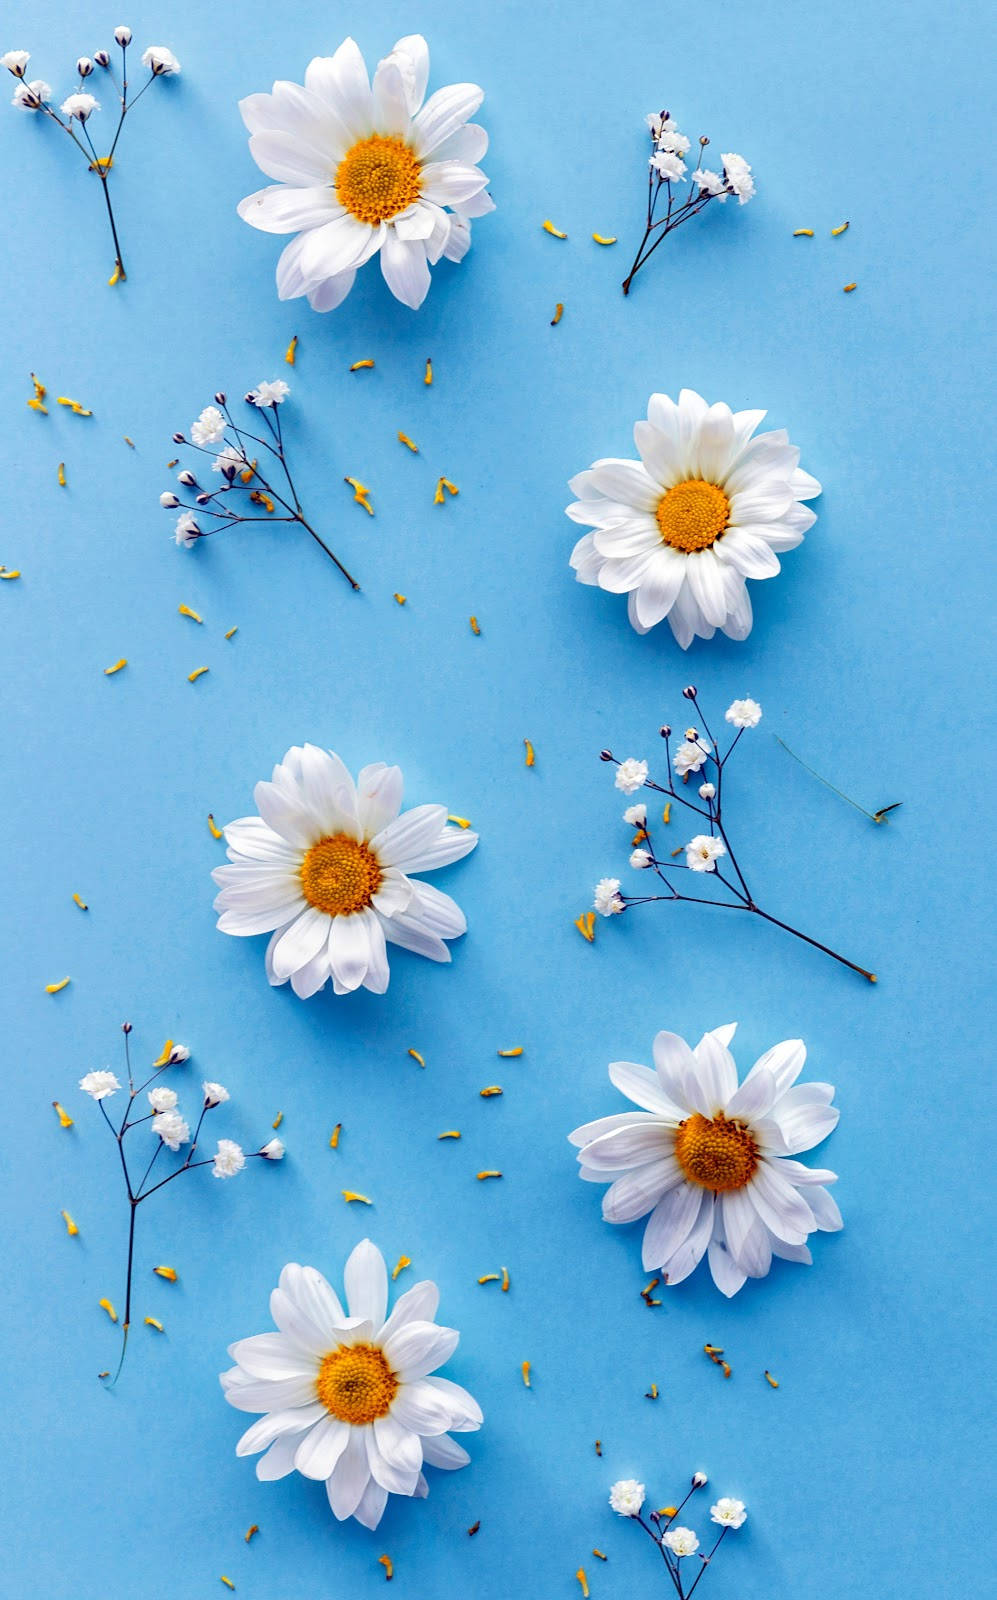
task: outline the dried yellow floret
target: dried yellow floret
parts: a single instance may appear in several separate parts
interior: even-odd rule
[[[285,361],[287,365],[295,366],[296,352],[299,340],[297,335],[293,335],[285,353]]]
[[[500,1282],[499,1274],[493,1272],[478,1277],[477,1281],[480,1286],[490,1282]]]
[[[86,911],[89,909],[87,903],[83,901],[81,896],[77,893],[74,892],[72,896],[73,901],[81,910]]]
[[[66,396],[59,396],[56,402],[59,406],[69,409],[74,414],[86,417],[93,416],[93,411],[85,407],[79,402]]]
[[[76,1223],[72,1217],[66,1210],[62,1210],[61,1215],[65,1223],[68,1236],[73,1237],[79,1235],[79,1229]]]
[[[451,814],[448,814],[447,821],[454,824],[463,829],[470,828],[470,819]]]
[[[557,326],[563,317],[564,309],[564,303],[558,302],[555,307],[555,311],[550,324],[552,326]]]
[[[359,370],[369,369],[373,369],[375,364],[374,360],[369,358],[364,358],[352,364],[349,369],[350,372],[355,372]]]
[[[107,1297],[102,1297],[98,1303],[100,1308],[104,1310],[112,1322],[117,1323],[118,1319],[118,1315],[112,1302]]]
[[[256,1533],[260,1532],[258,1524],[254,1524],[249,1527],[244,1537],[246,1543],[248,1544]]]
[[[378,1557],[378,1563],[384,1567],[386,1580],[390,1581],[393,1577],[394,1572],[392,1560],[388,1555],[383,1554]]]
[[[503,1095],[503,1090],[501,1086],[497,1085],[490,1085],[483,1088],[479,1091],[480,1096],[484,1098]]]
[[[598,233],[592,233],[593,241],[602,246],[608,246],[617,243],[617,236],[604,236]]]
[[[120,658],[118,661],[104,670],[104,675],[114,675],[126,667],[128,663],[127,658]]]
[[[366,510],[369,515],[373,516],[374,512],[369,500],[370,490],[357,479],[347,475],[343,480],[354,489],[354,502],[359,504]]]
[[[7,570],[5,567],[0,567],[0,579],[8,581],[19,579],[21,575],[20,569]]]
[[[57,1115],[62,1128],[67,1129],[74,1125],[74,1120],[60,1103],[55,1099],[52,1104]]]
[[[576,1577],[581,1587],[583,1600],[589,1600],[590,1591],[587,1580],[586,1574],[583,1568],[579,1568],[576,1573]]]
[[[497,1053],[500,1057],[507,1058],[515,1058],[521,1056],[524,1052],[524,1046],[518,1046],[498,1050]]]
[[[809,237],[814,237],[814,230],[811,228],[800,228],[802,229],[795,230],[793,236],[796,237],[804,236]]]
[[[145,1325],[152,1327],[161,1333],[165,1331],[162,1322],[156,1318],[151,1316],[147,1316],[143,1319]]]
[[[196,682],[199,678],[210,671],[209,666],[201,666],[188,674],[188,681],[192,683]]]
[[[777,1389],[779,1386],[779,1382],[771,1373],[768,1369],[765,1369],[764,1375],[767,1381],[772,1388]]]
[[[535,753],[533,745],[529,739],[524,739],[525,757],[525,766],[530,767],[535,766]]]
[[[44,402],[47,392],[47,388],[38,378],[33,371],[30,376],[33,387],[33,398],[27,401],[28,408],[48,415]]]
[[[574,924],[585,940],[590,943],[594,942],[595,930],[595,913],[591,911],[584,913],[575,920]]]
[[[438,1140],[451,1139],[461,1139],[461,1134],[459,1130],[447,1130],[438,1134]]]
[[[330,1137],[329,1144],[332,1149],[338,1148],[342,1127],[342,1123],[338,1122],[335,1126]]]
[[[220,839],[224,837],[223,830],[218,828],[215,822],[213,814],[209,812],[207,819],[209,830],[215,839]]]
[[[369,1206],[373,1203],[370,1198],[358,1192],[347,1189],[343,1189],[341,1192],[346,1203],[362,1203]]]
[[[178,611],[180,615],[187,617],[199,624],[203,624],[203,618],[195,611],[182,602],[178,607]]]
[[[431,359],[427,358],[426,360],[424,374],[424,385],[431,386],[433,382],[433,369]]]
[[[424,1068],[426,1064],[424,1058],[420,1052],[411,1046],[407,1052],[409,1056],[416,1060],[419,1065]]]
[[[419,447],[411,438],[399,430],[397,436],[399,441],[409,449],[412,453],[419,453]]]
[[[831,236],[838,236],[844,233],[848,229],[850,225],[849,221],[846,220],[844,223],[831,229]]]
[[[399,1258],[392,1272],[392,1281],[396,1280],[401,1272],[412,1264],[410,1258],[403,1254]]]
[[[479,636],[481,631],[479,623],[475,614],[469,617],[469,624],[472,632],[475,636]]]
[[[57,994],[67,987],[72,979],[68,976],[63,979],[45,986],[45,992],[50,995]]]
[[[67,480],[64,461],[58,464],[57,480],[60,487],[67,487]]]
[[[225,632],[224,638],[229,641],[238,631],[238,624]]]
[[[527,1388],[531,1388],[531,1363],[528,1359],[521,1363],[521,1372],[523,1383]]]
[[[560,230],[547,218],[542,225],[543,230],[550,235],[562,240],[568,237],[566,233]]]
[[[853,291],[857,288],[857,282],[853,281],[843,286],[843,292],[849,293]]]
[[[159,1265],[153,1268],[154,1273],[167,1281],[174,1283],[178,1281],[178,1275],[176,1271],[173,1267],[164,1265]]]
[[[281,1110],[277,1115],[272,1124],[272,1128],[276,1131],[281,1126],[284,1116],[283,1112]]]
[[[223,1574],[220,1577],[220,1581],[229,1589],[233,1591],[235,1590],[235,1585],[231,1579]]]
[[[397,604],[404,605],[406,602],[407,597],[399,592],[394,592],[393,597]]]
[[[478,1172],[476,1176],[479,1181],[491,1179],[500,1179],[503,1175],[501,1171],[496,1169],[485,1169]]]

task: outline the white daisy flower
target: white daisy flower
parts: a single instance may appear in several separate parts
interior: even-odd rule
[[[154,1113],[168,1112],[176,1109],[178,1102],[177,1092],[170,1088],[163,1086],[157,1086],[148,1091],[148,1101],[151,1108]]]
[[[363,987],[382,994],[389,984],[386,940],[441,963],[452,960],[445,942],[466,932],[466,918],[451,897],[410,874],[435,870],[465,857],[479,842],[475,832],[448,826],[446,806],[422,805],[400,814],[403,784],[401,770],[378,763],[363,768],[355,782],[338,756],[310,744],[289,750],[269,782],[258,783],[253,794],[261,816],[239,819],[224,829],[231,865],[216,868],[212,874],[221,891],[214,902],[220,931],[243,937],[272,931],[266,955],[266,973],[273,986],[289,981],[299,998],[314,995],[331,978],[337,995]]]
[[[645,1485],[636,1480],[618,1480],[612,1485],[609,1497],[609,1503],[612,1510],[622,1516],[634,1517],[638,1515],[643,1505],[646,1495]]]
[[[213,1158],[213,1176],[222,1179],[231,1178],[245,1167],[246,1158],[242,1148],[232,1140],[222,1139],[218,1141],[216,1153]]]
[[[60,108],[63,114],[71,120],[75,119],[83,124],[93,112],[100,109],[100,104],[93,95],[86,92],[78,92],[69,95]]]
[[[164,1144],[172,1151],[176,1151],[190,1140],[190,1132],[189,1125],[180,1113],[172,1109],[153,1114],[150,1125],[152,1132],[158,1135]]]
[[[693,1555],[699,1549],[699,1540],[695,1533],[690,1529],[681,1526],[668,1530],[662,1537],[662,1543],[675,1555],[680,1558]]]
[[[623,911],[625,907],[619,893],[622,880],[615,878],[604,878],[595,885],[593,907],[600,915],[607,916],[617,914]]]
[[[756,727],[762,718],[762,708],[755,700],[747,698],[735,701],[727,708],[724,719],[739,729],[750,729]]]
[[[744,1503],[736,1498],[728,1497],[721,1497],[711,1508],[711,1518],[713,1522],[723,1527],[738,1529],[744,1524],[747,1515]]]
[[[115,1074],[108,1070],[95,1070],[87,1073],[79,1081],[79,1088],[92,1097],[95,1101],[99,1101],[110,1096],[120,1088],[120,1084]]]
[[[648,776],[648,761],[631,758],[627,758],[619,763],[615,776],[615,786],[624,793],[628,795],[633,793],[645,784]]]
[[[388,1280],[383,1255],[366,1239],[350,1254],[344,1273],[348,1313],[324,1277],[315,1268],[287,1264],[269,1302],[278,1331],[244,1339],[228,1348],[236,1366],[220,1376],[227,1401],[239,1410],[266,1413],[240,1438],[235,1451],[240,1456],[267,1450],[255,1469],[262,1482],[283,1478],[296,1469],[306,1477],[325,1482],[330,1507],[338,1521],[353,1516],[371,1530],[379,1524],[389,1494],[424,1497],[429,1489],[421,1468],[426,1464],[451,1470],[465,1466],[471,1458],[448,1434],[478,1430],[483,1415],[469,1392],[447,1379],[429,1376],[451,1356],[460,1338],[456,1330],[434,1324],[439,1296],[435,1283],[422,1281],[400,1296],[387,1316]]]
[[[706,1253],[715,1284],[729,1298],[747,1279],[766,1276],[773,1256],[810,1264],[806,1238],[813,1230],[836,1231],[843,1225],[837,1205],[825,1186],[835,1181],[834,1172],[809,1168],[792,1157],[820,1143],[838,1123],[838,1111],[831,1106],[833,1086],[821,1082],[795,1086],[807,1054],[801,1040],[788,1040],[774,1046],[757,1061],[741,1085],[728,1047],[737,1024],[709,1031],[693,1051],[678,1035],[660,1031],[654,1041],[654,1069],[624,1061],[609,1066],[610,1081],[642,1110],[605,1117],[576,1129],[569,1138],[578,1147],[582,1178],[611,1185],[602,1202],[606,1221],[625,1224],[650,1213],[643,1240],[643,1266],[662,1275],[670,1287],[685,1280]]]
[[[43,105],[50,101],[52,92],[51,87],[46,81],[40,79],[19,83],[12,98],[11,104],[17,107],[35,112],[41,109]]]
[[[142,65],[149,69],[154,76],[179,74],[181,70],[180,64],[173,52],[168,47],[160,46],[151,46],[146,48],[141,57]]]
[[[727,849],[722,839],[714,836],[697,835],[685,846],[686,856],[686,866],[691,870],[699,873],[716,871],[716,861],[727,854]]]
[[[226,418],[216,406],[209,406],[202,411],[197,419],[191,426],[191,442],[198,447],[203,447],[221,442],[226,428]]]
[[[290,392],[289,386],[282,378],[277,380],[261,381],[246,397],[247,402],[259,408],[269,408],[279,406],[286,399]]]
[[[237,208],[243,220],[266,232],[296,235],[277,262],[277,288],[281,300],[306,295],[314,310],[329,311],[340,304],[351,290],[357,269],[380,252],[382,274],[395,298],[417,309],[429,291],[430,267],[443,256],[460,261],[469,244],[469,219],[493,211],[485,174],[475,165],[487,150],[488,134],[468,120],[483,101],[483,90],[469,82],[442,89],[424,100],[429,70],[428,46],[420,35],[401,38],[369,79],[363,56],[351,37],[329,58],[314,58],[306,70],[304,87],[277,81],[271,94],[255,94],[239,103],[255,162],[276,183],[245,198]]]
[[[602,459],[570,481],[577,498],[566,510],[571,520],[594,528],[576,544],[570,560],[580,582],[629,596],[629,618],[636,631],[644,633],[667,617],[679,646],[686,649],[695,635],[710,639],[718,627],[734,640],[746,638],[753,621],[745,579],[773,577],[781,569],[776,553],[796,547],[816,518],[801,502],[821,493],[820,483],[798,467],[799,454],[783,429],[751,437],[765,416],[764,411],[733,412],[721,402],[710,406],[694,391],[682,390],[677,404],[661,393],[650,397],[647,420],[636,423],[633,436],[641,460]]]

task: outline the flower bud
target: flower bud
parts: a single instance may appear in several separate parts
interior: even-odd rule
[[[700,787],[698,792],[701,798],[709,800],[715,797],[716,791],[715,785],[710,782],[705,782]]]
[[[670,735],[672,731],[670,725],[664,724],[659,729],[659,735],[666,740]]]
[[[699,738],[699,731],[694,727],[689,727],[685,732],[684,738],[691,743],[696,743]]]
[[[273,1138],[266,1143],[257,1154],[268,1160],[275,1161],[283,1159],[285,1152],[285,1147],[282,1141],[278,1138]]]
[[[189,469],[184,469],[178,475],[178,481],[182,484],[188,487],[196,486],[197,481],[194,473]]]
[[[80,78],[84,78],[92,74],[94,67],[94,62],[88,56],[82,56],[77,59],[76,68],[78,74]]]
[[[695,700],[697,692],[696,687],[691,685],[684,688],[682,692],[683,696],[684,697],[690,700]]]
[[[196,503],[200,506],[204,506],[210,503],[211,498],[211,494],[201,491],[196,497]]]
[[[706,1472],[698,1471],[693,1476],[691,1483],[693,1488],[697,1489],[705,1486],[708,1480]]]
[[[183,433],[179,432],[175,432],[172,436],[172,441],[178,444],[182,444],[186,442]]]
[[[126,48],[132,39],[132,29],[126,25],[120,25],[115,28],[114,35],[115,41],[121,48]]]
[[[105,69],[109,68],[110,62],[110,55],[106,50],[102,49],[95,52],[94,59],[95,64]]]
[[[224,406],[226,402],[226,394],[220,391],[215,393],[214,398],[216,404],[220,406]]]
[[[600,759],[604,762],[608,762],[613,760],[612,752],[607,749],[603,749],[600,753]]]
[[[160,496],[160,506],[166,509],[172,509],[177,507],[180,503],[179,498],[171,491],[165,491]]]

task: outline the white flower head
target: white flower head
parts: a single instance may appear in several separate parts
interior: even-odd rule
[[[175,509],[181,504],[176,494],[171,491],[164,491],[160,496],[160,506],[166,509]]]
[[[621,1516],[635,1517],[640,1513],[646,1497],[645,1485],[633,1479],[615,1481],[610,1490],[609,1503],[612,1510]]]
[[[92,94],[83,91],[70,94],[60,107],[63,114],[71,120],[76,119],[82,124],[86,121],[93,112],[100,109],[100,104]]]
[[[646,114],[645,121],[655,141],[659,141],[664,134],[675,128],[675,123],[669,112],[665,111],[658,113]]]
[[[82,79],[92,74],[94,70],[94,62],[89,56],[82,56],[77,59],[76,68],[78,74]]]
[[[723,1527],[738,1529],[744,1524],[747,1515],[744,1503],[738,1499],[730,1497],[721,1497],[711,1508],[711,1518],[713,1522]]]
[[[157,1086],[148,1091],[148,1101],[154,1113],[162,1113],[175,1110],[178,1103],[178,1096],[176,1091],[164,1086]]]
[[[14,106],[31,111],[37,112],[50,101],[52,93],[51,86],[42,79],[26,82],[22,81],[18,83],[11,102]]]
[[[475,1399],[455,1382],[431,1375],[450,1358],[460,1338],[456,1330],[435,1324],[439,1295],[434,1282],[419,1282],[401,1295],[388,1315],[389,1282],[384,1258],[371,1241],[365,1240],[351,1253],[345,1268],[346,1306],[315,1267],[287,1264],[269,1303],[278,1331],[241,1340],[228,1348],[236,1365],[220,1377],[227,1402],[241,1411],[265,1413],[241,1437],[235,1451],[241,1456],[267,1451],[257,1465],[257,1477],[266,1482],[297,1472],[324,1483],[331,1510],[340,1522],[352,1516],[372,1530],[380,1523],[389,1493],[410,1498],[428,1495],[424,1466],[453,1470],[468,1465],[469,1456],[450,1434],[477,1431],[483,1419]]]
[[[213,1108],[228,1101],[230,1097],[228,1090],[219,1083],[211,1081],[203,1081],[202,1086],[205,1108]]]
[[[389,987],[388,942],[441,963],[452,959],[446,942],[466,932],[466,919],[453,899],[413,874],[436,870],[466,856],[479,842],[475,831],[450,826],[444,805],[424,805],[402,812],[403,779],[399,768],[377,763],[364,767],[355,780],[337,755],[310,744],[289,750],[268,781],[256,784],[254,796],[260,815],[234,821],[225,830],[230,864],[212,872],[220,891],[214,903],[220,931],[241,937],[272,933],[265,960],[267,975],[273,986],[288,982],[301,999],[314,995],[331,979],[336,995],[364,987],[379,995]]]
[[[196,446],[201,448],[221,442],[226,428],[226,418],[216,406],[208,406],[202,411],[197,419],[191,426],[191,442]]]
[[[693,1488],[698,1489],[704,1487],[708,1481],[708,1475],[704,1472],[698,1469],[693,1475],[691,1482]]]
[[[681,156],[685,155],[690,150],[690,140],[670,123],[662,129],[657,140],[658,151],[667,152]]]
[[[175,531],[175,541],[177,545],[186,548],[192,548],[199,538],[204,536],[195,516],[190,511],[184,511],[177,520]]]
[[[701,769],[711,753],[711,746],[708,741],[698,738],[691,740],[687,739],[677,748],[673,761],[676,772],[683,778],[690,772],[695,773]]]
[[[285,1146],[279,1138],[274,1137],[261,1148],[258,1154],[268,1160],[275,1161],[282,1160],[285,1154]]]
[[[686,173],[686,166],[679,156],[666,150],[660,149],[650,158],[649,165],[662,179],[669,181],[679,181],[683,179]]]
[[[162,46],[149,46],[142,54],[142,65],[148,68],[154,76],[171,75],[179,74],[181,70],[180,62],[169,48]]]
[[[738,198],[739,204],[744,205],[753,197],[756,191],[750,165],[738,154],[732,152],[721,155],[725,178],[731,190]]]
[[[624,911],[625,905],[619,893],[621,884],[620,880],[616,878],[602,878],[595,886],[593,905],[595,910],[600,914],[607,917]]]
[[[722,839],[714,836],[698,835],[685,845],[686,857],[686,866],[692,871],[701,873],[706,872],[711,873],[716,871],[716,861],[727,854],[727,849]]]
[[[358,269],[378,255],[384,279],[395,298],[416,310],[429,290],[430,270],[443,256],[459,262],[470,244],[469,221],[495,209],[486,191],[488,178],[477,165],[488,147],[487,133],[469,120],[483,100],[483,91],[471,82],[449,86],[425,99],[429,70],[429,48],[420,34],[399,39],[389,55],[379,62],[371,82],[362,54],[352,37],[345,40],[332,57],[315,57],[306,70],[304,88],[288,83],[275,83],[272,93],[251,95],[239,103],[254,160],[274,183],[245,198],[237,208],[244,221],[265,232],[296,235],[280,255],[276,286],[281,300],[306,295],[315,310],[331,311],[348,296]]]
[[[175,1110],[167,1110],[155,1114],[151,1121],[151,1131],[159,1136],[163,1143],[173,1151],[177,1151],[181,1145],[189,1142],[190,1136],[189,1125],[180,1113]]]
[[[648,868],[652,865],[652,856],[646,849],[638,848],[633,850],[629,858],[629,864],[633,869],[640,870]]]
[[[172,1066],[184,1063],[190,1058],[190,1048],[182,1044],[171,1044],[170,1053],[166,1065]]]
[[[229,1139],[220,1139],[217,1144],[217,1149],[213,1159],[213,1176],[221,1179],[230,1178],[245,1168],[246,1158],[241,1146]]]
[[[118,25],[114,31],[114,37],[115,41],[120,47],[125,48],[131,43],[132,37],[132,31],[130,27],[126,25]]]
[[[280,405],[290,392],[288,384],[281,379],[269,381],[261,381],[246,397],[249,403],[261,408],[267,408]]]
[[[646,823],[646,805],[642,802],[627,808],[623,814],[623,819],[628,825],[642,828]]]
[[[699,1539],[691,1529],[679,1526],[668,1530],[662,1537],[662,1543],[676,1556],[680,1558],[693,1555],[699,1549]]]
[[[736,1025],[730,1024],[707,1033],[694,1050],[672,1032],[658,1032],[653,1045],[654,1069],[631,1062],[615,1062],[609,1068],[610,1081],[641,1110],[604,1117],[571,1133],[584,1178],[610,1185],[602,1201],[604,1219],[624,1224],[648,1216],[643,1242],[643,1269],[660,1274],[670,1289],[686,1279],[706,1254],[715,1284],[729,1298],[748,1279],[766,1276],[773,1256],[810,1264],[807,1236],[816,1230],[837,1231],[843,1223],[827,1187],[837,1176],[831,1171],[810,1168],[794,1158],[820,1143],[838,1123],[833,1087],[826,1083],[796,1084],[807,1056],[802,1040],[787,1040],[764,1052],[741,1084],[729,1047]]]
[[[694,170],[691,175],[693,181],[700,190],[714,196],[726,198],[724,180],[722,175],[711,170],[700,167]]]
[[[699,788],[698,792],[700,797],[706,800],[710,800],[714,798],[716,794],[716,786],[711,782],[704,782]]]
[[[87,1073],[79,1081],[79,1088],[92,1097],[95,1101],[99,1101],[110,1096],[120,1088],[120,1084],[115,1074],[108,1070],[95,1070]]]
[[[820,494],[820,483],[798,467],[799,454],[783,430],[755,434],[765,414],[759,411],[732,412],[725,404],[710,405],[692,390],[682,390],[676,403],[663,393],[650,396],[647,420],[636,423],[633,436],[640,460],[603,458],[570,481],[575,500],[567,509],[568,518],[591,529],[576,544],[569,561],[580,582],[614,593],[628,592],[628,618],[637,632],[645,633],[666,618],[678,643],[686,649],[695,636],[710,639],[718,628],[734,639],[746,639],[753,621],[746,580],[770,578],[780,572],[779,554],[797,546],[816,518],[803,503]]]
[[[229,480],[233,479],[238,471],[246,467],[247,463],[244,453],[236,447],[227,443],[212,462],[212,470],[221,473]]]
[[[755,700],[747,698],[734,701],[725,712],[725,720],[738,729],[751,729],[758,725],[762,716],[762,708]]]
[[[13,75],[17,77],[23,77],[26,66],[30,58],[30,52],[19,50],[12,50],[4,53],[0,58],[0,66],[4,67]]]
[[[615,786],[624,793],[628,795],[635,792],[646,783],[648,772],[648,765],[646,761],[633,758],[627,758],[620,763],[615,774]]]

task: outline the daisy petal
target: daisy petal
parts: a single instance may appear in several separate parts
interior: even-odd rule
[[[326,1481],[327,1496],[334,1515],[340,1522],[352,1515],[358,1506],[370,1479],[365,1436],[366,1429],[351,1427],[347,1444],[331,1476]]]
[[[444,1434],[452,1425],[452,1411],[444,1396],[429,1385],[426,1379],[401,1386],[392,1404],[392,1414],[403,1425],[423,1437]]]
[[[704,1200],[709,1199],[709,1213],[712,1218],[712,1195],[700,1188],[682,1180],[680,1172],[675,1183],[656,1204],[645,1229],[642,1247],[642,1264],[647,1271],[657,1270],[684,1244],[699,1219]],[[705,1249],[709,1236],[708,1231],[699,1254]]]
[[[344,1282],[350,1315],[370,1321],[375,1336],[379,1335],[385,1319],[388,1294],[387,1273],[383,1255],[368,1238],[355,1247],[347,1261],[344,1272]]]
[[[423,1439],[423,1454],[425,1463],[444,1470],[456,1470],[469,1464],[471,1456],[455,1441],[445,1435]]]
[[[303,1476],[320,1481],[325,1481],[330,1477],[348,1445],[351,1431],[348,1424],[332,1416],[327,1416],[308,1432],[298,1446],[294,1459],[294,1465]]]
[[[412,309],[419,309],[430,287],[430,274],[425,245],[421,241],[401,239],[395,229],[389,229],[380,253],[382,274],[394,297]]]
[[[602,1215],[607,1222],[619,1224],[631,1222],[653,1210],[666,1191],[682,1181],[682,1173],[674,1157],[663,1157],[648,1163],[618,1179],[607,1190],[602,1203]]]
[[[483,101],[484,93],[476,84],[464,83],[441,88],[432,95],[413,120],[413,148],[420,161],[424,161],[447,139],[472,117]]]
[[[454,1329],[437,1325],[428,1321],[415,1320],[404,1323],[383,1345],[385,1356],[404,1384],[425,1377],[447,1361],[459,1342],[459,1333]]]
[[[358,1522],[373,1531],[379,1524],[387,1503],[388,1491],[371,1477],[353,1514]]]

